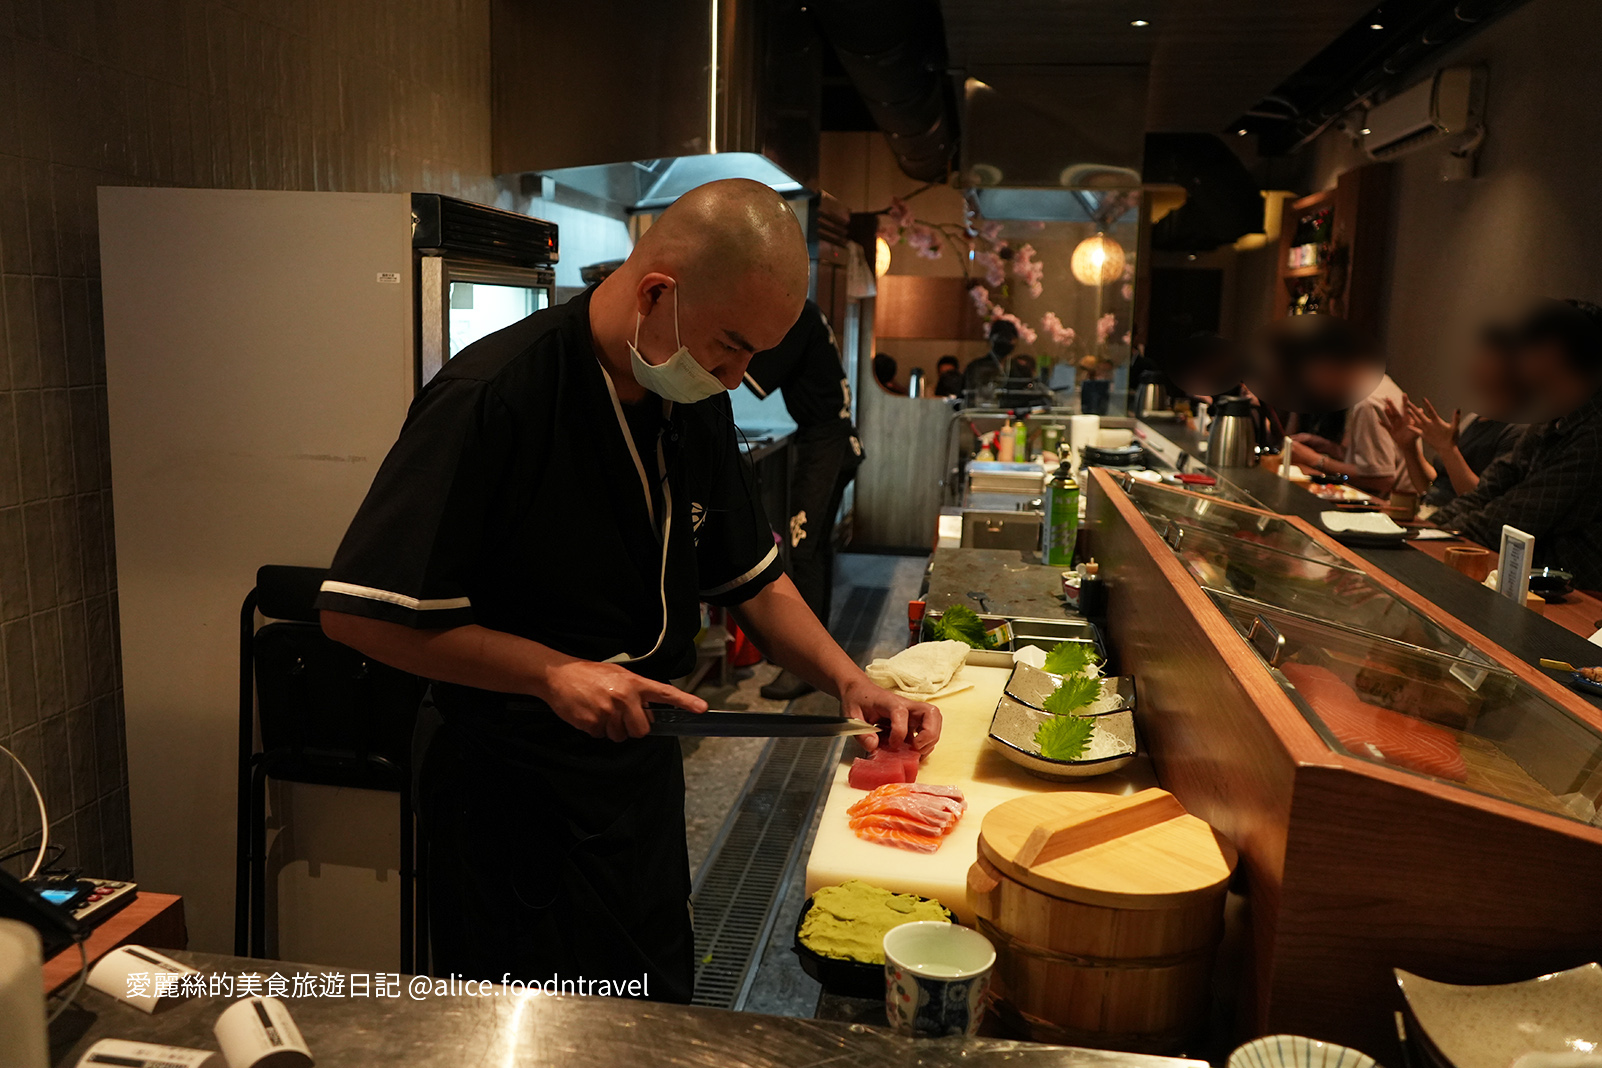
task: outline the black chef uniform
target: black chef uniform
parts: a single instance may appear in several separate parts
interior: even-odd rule
[[[788,412],[798,428],[792,440],[789,530],[782,533],[790,540],[790,574],[801,595],[826,627],[830,618],[834,526],[844,493],[864,456],[851,419],[850,392],[833,332],[818,305],[809,300],[796,323],[776,348],[756,354],[749,363],[744,382],[761,399],[780,389]]]
[[[617,663],[662,682],[692,669],[702,601],[731,606],[750,598],[781,574],[774,537],[748,484],[725,393],[693,405],[670,405],[651,394],[638,405],[623,406],[594,352],[587,293],[477,341],[448,363],[418,397],[341,545],[317,602],[318,607],[430,629],[475,623],[533,640],[575,657]],[[419,803],[429,850],[427,874],[436,971],[481,978],[646,979],[651,997],[688,1002],[694,967],[680,749],[674,737],[648,737],[620,743],[589,737],[535,699],[436,682],[430,690],[443,720],[422,761]]]

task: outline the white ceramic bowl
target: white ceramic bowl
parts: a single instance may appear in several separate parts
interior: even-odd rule
[[[1507,1068],[1526,1054],[1585,1055],[1602,1064],[1602,965],[1593,963],[1515,983],[1488,985],[1461,985],[1436,982],[1397,968],[1395,974],[1414,1020],[1435,1049],[1456,1068]]]
[[[1270,1035],[1249,1042],[1237,1048],[1228,1059],[1227,1068],[1375,1068],[1376,1062],[1365,1054],[1345,1046],[1293,1035]]]

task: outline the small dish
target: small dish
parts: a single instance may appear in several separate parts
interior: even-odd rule
[[[1574,591],[1574,582],[1572,573],[1557,568],[1545,567],[1530,571],[1529,577],[1529,589],[1549,601],[1558,601]]]
[[[1007,695],[1031,708],[1042,709],[1044,700],[1060,685],[1063,677],[1019,661],[1015,667],[1004,688]],[[1081,714],[1095,716],[1126,709],[1131,710],[1135,707],[1135,681],[1133,676],[1101,677],[1102,697]]]
[[[1294,1035],[1270,1035],[1246,1043],[1232,1052],[1227,1063],[1227,1068],[1377,1068],[1374,1059],[1354,1049],[1336,1044]]]
[[[1559,1054],[1590,1053],[1602,1048],[1602,965],[1593,963],[1515,983],[1488,985],[1459,985],[1436,982],[1400,969],[1393,970],[1417,1030],[1455,1068],[1508,1068],[1522,1056],[1532,1053]]]
[[[1096,729],[1091,745],[1090,755],[1076,761],[1062,761],[1041,756],[1033,739],[1042,724],[1052,718],[1050,714],[1031,707],[1005,694],[999,702],[991,724],[988,739],[991,746],[1003,756],[1039,777],[1060,781],[1097,776],[1121,769],[1136,757],[1138,749],[1133,710],[1122,709],[1095,716]]]
[[[1602,683],[1587,678],[1577,671],[1571,674],[1570,685],[1575,689],[1580,692],[1598,696],[1602,696]]]

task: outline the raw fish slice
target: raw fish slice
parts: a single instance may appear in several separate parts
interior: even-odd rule
[[[872,791],[890,784],[906,784],[904,761],[898,759],[886,760],[870,758],[855,758],[848,774],[848,785],[857,789]]]
[[[945,825],[934,825],[923,820],[894,813],[877,813],[867,816],[852,818],[848,823],[854,831],[870,828],[906,831],[910,833],[937,835],[948,834],[955,825],[955,821]]]
[[[921,829],[934,833],[947,833],[959,820],[954,814],[932,810],[879,809],[849,817],[849,822],[854,825],[858,821],[879,819],[896,820],[908,824],[916,824]]]
[[[1354,690],[1333,673],[1319,666],[1289,663],[1280,667],[1343,746],[1356,753],[1368,754],[1377,749],[1380,757],[1388,763],[1463,783],[1469,773],[1455,738],[1443,728],[1361,701]]]
[[[848,815],[859,816],[885,811],[896,811],[914,814],[928,813],[932,815],[944,814],[952,819],[960,818],[966,807],[952,799],[939,796],[904,793],[883,793],[888,787],[880,787],[847,809]]]
[[[890,799],[852,815],[856,818],[877,815],[898,815],[906,818],[917,819],[930,824],[944,827],[956,823],[962,813],[940,804],[923,799],[903,797]]]
[[[892,783],[878,788],[856,804],[866,806],[886,797],[907,795],[949,799],[959,813],[966,810],[966,802],[960,790],[953,786],[918,783]]]
[[[937,852],[943,839],[940,836],[874,827],[866,827],[856,830],[858,837],[877,844],[886,845],[926,854]]]

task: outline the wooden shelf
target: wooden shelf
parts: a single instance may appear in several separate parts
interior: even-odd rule
[[[1273,318],[1286,318],[1300,279],[1318,278],[1326,292],[1321,294],[1321,312],[1343,317],[1372,341],[1377,331],[1384,269],[1383,247],[1389,212],[1389,167],[1385,164],[1371,164],[1341,173],[1335,186],[1284,204],[1274,296]],[[1298,221],[1324,208],[1332,212],[1328,262],[1312,267],[1286,268]]]
[[[138,891],[130,903],[94,928],[85,943],[88,962],[91,967],[105,954],[122,945],[132,943],[166,950],[187,948],[187,933],[181,896]],[[69,946],[44,963],[43,971],[46,994],[51,993],[76,977],[80,967],[80,956],[76,946]]]

